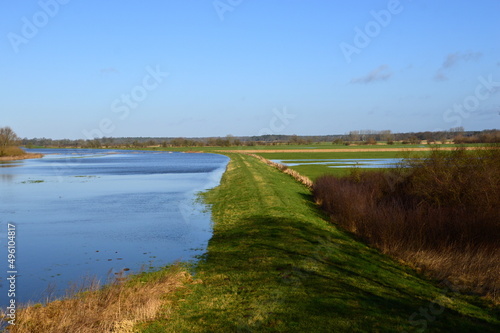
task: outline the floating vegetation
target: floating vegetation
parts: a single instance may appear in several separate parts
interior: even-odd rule
[[[21,182],[23,184],[29,184],[38,183],[42,183],[46,181],[43,180],[29,180]]]

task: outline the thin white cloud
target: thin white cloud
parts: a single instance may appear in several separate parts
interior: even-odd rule
[[[439,81],[444,81],[448,79],[448,78],[445,72],[456,66],[460,62],[464,62],[475,61],[479,60],[482,56],[482,52],[468,52],[464,53],[456,52],[455,53],[451,53],[447,55],[441,67],[437,71],[434,77],[434,80]]]
[[[384,81],[389,79],[392,75],[392,73],[387,65],[381,65],[366,75],[361,77],[351,79],[350,83],[354,83],[365,84],[371,83],[379,81]]]
[[[462,54],[460,52],[456,52],[454,53],[448,54],[444,62],[443,63],[442,68],[449,68],[454,66],[460,61],[466,61],[464,62],[473,61],[477,61],[480,57],[481,59],[482,53],[480,52],[469,52]]]

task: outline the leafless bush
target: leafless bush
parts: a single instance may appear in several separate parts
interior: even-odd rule
[[[488,296],[498,302],[500,259],[500,220],[498,214],[500,210],[500,151],[497,146],[474,151],[459,149],[452,151],[433,151],[428,157],[419,159],[407,158],[404,167],[390,171],[362,173],[355,171],[348,177],[340,178],[324,176],[317,179],[313,187],[315,199],[332,217],[334,222],[385,252],[425,269],[436,277],[443,278],[468,286],[473,290]]]

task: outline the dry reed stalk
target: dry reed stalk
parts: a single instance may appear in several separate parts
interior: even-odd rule
[[[307,177],[302,175],[296,171],[292,169],[290,169],[286,166],[282,164],[274,162],[271,161],[261,156],[253,154],[246,154],[246,155],[254,157],[258,159],[266,164],[279,170],[282,172],[291,176],[296,180],[304,185],[310,189],[312,189],[313,185],[313,184],[312,180]]]
[[[119,274],[114,283],[98,290],[83,291],[69,298],[51,302],[45,305],[34,305],[18,310],[15,326],[7,327],[8,332],[17,333],[92,333],[96,332],[127,333],[132,332],[135,324],[155,319],[160,315],[167,315],[171,310],[172,304],[165,300],[165,296],[183,288],[189,283],[193,283],[191,275],[185,270],[178,266],[173,266],[164,274],[152,281],[142,282],[136,279],[131,281]]]

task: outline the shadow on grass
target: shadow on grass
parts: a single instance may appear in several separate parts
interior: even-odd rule
[[[243,306],[239,312],[243,318],[253,318],[258,311],[260,320],[253,324],[246,324],[248,329],[281,328],[313,329],[319,331],[337,328],[341,330],[394,331],[405,329],[418,331],[426,328],[445,329],[460,332],[467,332],[472,330],[493,331],[490,322],[476,318],[474,309],[469,309],[469,314],[464,313],[455,302],[458,296],[452,290],[439,288],[423,280],[407,269],[358,242],[352,241],[349,236],[333,227],[328,230],[299,219],[255,215],[240,220],[236,227],[221,234],[215,233],[211,241],[217,243],[216,249],[210,249],[205,261],[199,265],[206,275],[206,287],[211,288],[210,272],[216,275],[225,277],[223,281],[217,280],[217,288],[225,289],[226,299],[231,301],[233,307]],[[223,320],[227,324],[228,312],[210,310],[200,317]],[[259,299],[265,315],[254,304],[249,307],[250,298]]]

